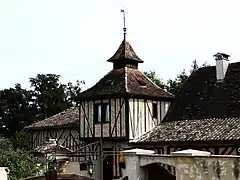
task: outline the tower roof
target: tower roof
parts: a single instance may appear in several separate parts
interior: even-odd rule
[[[121,61],[130,61],[128,60],[134,61],[138,63],[143,63],[144,61],[142,60],[137,56],[129,42],[128,42],[124,40],[123,40],[119,47],[115,53],[111,58],[106,61],[111,62],[115,62],[120,60]]]
[[[164,98],[171,99],[175,97],[172,94],[167,92],[163,89],[159,87],[155,84],[143,73],[137,69],[130,68],[126,67],[118,69],[116,69],[112,70],[95,84],[95,85],[79,94],[80,95],[73,99],[78,100],[90,100],[102,98],[123,97],[131,95],[131,96],[135,96],[150,99],[148,98],[159,99],[157,98],[164,99]]]

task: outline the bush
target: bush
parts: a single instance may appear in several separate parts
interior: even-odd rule
[[[24,150],[22,150],[18,148],[14,148],[13,145],[10,140],[2,138],[1,140],[0,138],[0,166],[4,167],[8,167],[10,170],[10,180],[18,180],[22,178],[34,175],[37,173],[37,168],[35,164],[34,163],[34,159],[32,155],[28,152]]]

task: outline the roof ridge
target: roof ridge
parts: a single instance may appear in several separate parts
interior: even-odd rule
[[[124,67],[125,73],[125,86],[126,92],[129,92],[128,87],[128,79],[127,72],[128,68],[126,67]]]

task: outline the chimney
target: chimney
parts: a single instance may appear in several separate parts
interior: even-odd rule
[[[216,62],[216,76],[217,82],[223,82],[225,77],[225,75],[227,71],[229,63],[229,59],[228,59],[230,56],[226,54],[222,53],[218,53],[214,55]]]

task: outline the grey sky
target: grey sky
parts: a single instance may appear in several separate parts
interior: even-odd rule
[[[60,74],[62,82],[81,80],[85,80],[87,84],[84,89],[94,84],[112,68],[112,64],[106,61],[117,49],[122,40],[122,16],[120,10],[124,4],[127,13],[127,38],[140,58],[146,61],[138,68],[142,70],[155,70],[158,76],[166,80],[174,77],[184,68],[188,69],[195,58],[202,64],[206,61],[211,64],[215,64],[212,55],[220,51],[231,55],[231,61],[238,61],[240,57],[239,45],[240,41],[240,13],[238,0],[127,0],[90,0],[86,1],[78,0],[0,0],[0,60],[1,64],[0,79],[0,88],[8,88],[18,82],[28,88],[28,77],[35,77],[37,73],[53,73]]]

